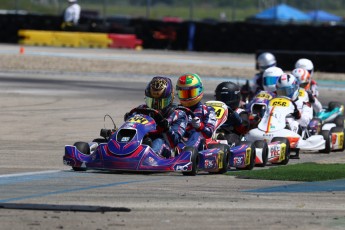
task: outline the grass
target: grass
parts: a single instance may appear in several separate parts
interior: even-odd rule
[[[268,169],[247,171],[231,171],[227,173],[227,175],[236,176],[237,178],[250,179],[277,180],[290,181],[306,181],[310,182],[315,181],[320,181],[340,179],[345,179],[345,164],[328,164],[306,163],[301,164],[289,165],[276,167],[274,166],[268,166]]]

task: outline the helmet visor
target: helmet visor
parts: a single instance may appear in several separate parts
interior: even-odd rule
[[[266,76],[268,77],[264,77],[264,85],[268,86],[275,85],[279,77],[280,76]]]
[[[201,94],[202,92],[202,88],[198,86],[196,87],[189,87],[187,88],[177,87],[177,92],[179,99],[190,99],[195,98]]]
[[[292,97],[294,93],[297,89],[297,87],[291,86],[287,87],[279,88],[276,90],[277,94],[277,95],[281,96],[285,96],[291,98],[292,98]]]
[[[172,98],[171,97],[167,98],[156,98],[146,97],[145,99],[146,105],[150,108],[159,110],[163,109],[171,104],[172,100],[171,102]]]

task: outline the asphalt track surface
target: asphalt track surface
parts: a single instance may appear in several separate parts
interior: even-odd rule
[[[0,72],[0,121],[1,125],[0,154],[0,229],[200,229],[341,229],[345,229],[345,204],[344,181],[320,183],[307,183],[238,179],[230,176],[201,173],[194,177],[186,177],[176,173],[145,174],[101,172],[97,171],[75,172],[61,163],[65,144],[72,144],[77,140],[88,141],[98,136],[100,128],[109,127],[110,123],[102,121],[105,114],[111,114],[117,125],[123,121],[123,114],[135,106],[144,102],[143,89],[152,76],[139,75],[130,77],[125,75],[97,75],[90,73],[79,74],[57,73],[38,73],[18,71]],[[289,164],[304,162],[345,162],[344,152],[336,152],[329,154],[303,153],[300,160],[291,160]],[[333,100],[345,100],[341,82],[331,83],[320,84],[323,103]],[[213,91],[216,85],[226,79],[205,77],[206,93],[205,100],[213,99]]]

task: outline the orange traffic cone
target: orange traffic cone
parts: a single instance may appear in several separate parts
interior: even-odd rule
[[[21,46],[19,52],[20,54],[24,54],[25,50],[23,46]]]

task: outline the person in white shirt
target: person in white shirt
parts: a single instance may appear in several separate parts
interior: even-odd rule
[[[68,0],[69,5],[64,12],[64,22],[66,23],[70,23],[75,25],[78,24],[80,16],[81,8],[79,4],[78,5],[77,0]]]

